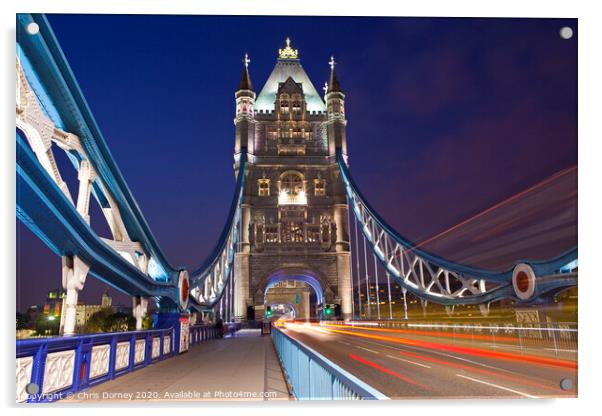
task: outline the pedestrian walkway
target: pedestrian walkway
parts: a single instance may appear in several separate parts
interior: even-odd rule
[[[175,401],[258,400],[289,400],[289,393],[270,336],[261,336],[259,330],[242,329],[233,337],[208,341],[191,347],[189,351],[174,358],[165,360],[78,393],[61,402],[84,403],[114,401],[141,401],[152,402]]]

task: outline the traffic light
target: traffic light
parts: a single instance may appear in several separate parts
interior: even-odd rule
[[[266,317],[269,318],[273,315],[272,314],[271,306],[268,306],[266,310]]]
[[[325,309],[325,315],[329,317],[330,315],[331,317],[332,312],[331,305],[327,305]]]

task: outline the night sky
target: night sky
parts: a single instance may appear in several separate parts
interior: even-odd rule
[[[170,263],[195,269],[212,248],[224,224],[233,191],[234,93],[240,79],[244,52],[251,56],[250,73],[258,93],[276,62],[277,51],[289,35],[294,48],[298,48],[302,64],[319,92],[328,75],[330,54],[335,55],[339,79],[346,94],[347,130],[350,168],[363,193],[386,220],[409,239],[419,241],[465,219],[577,162],[577,21],[573,19],[492,19],[174,16],[49,15],[49,19],[111,151]],[[47,291],[61,285],[60,260],[19,222],[17,310],[43,303]],[[105,285],[90,276],[80,299],[96,304]],[[92,226],[103,236],[110,235],[94,202],[91,208]],[[569,41],[559,37],[559,29],[570,25],[576,34]],[[76,174],[65,177],[74,195]],[[130,303],[126,296],[117,296],[118,303]],[[55,151],[62,166],[67,162]]]

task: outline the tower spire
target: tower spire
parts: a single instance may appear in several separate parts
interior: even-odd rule
[[[299,57],[298,50],[291,47],[291,41],[289,37],[287,37],[285,41],[286,45],[286,47],[278,50],[278,59],[284,60],[287,59],[299,59]]]
[[[336,74],[335,68],[336,64],[336,62],[333,56],[331,56],[331,58],[329,62],[330,68],[331,68],[330,79],[328,83],[328,93],[337,92],[343,93],[341,92],[343,92],[337,77]]]
[[[253,91],[253,87],[250,76],[248,68],[248,65],[251,61],[247,53],[246,52],[242,61],[244,65],[243,73],[241,79],[238,89],[239,90],[249,90]]]

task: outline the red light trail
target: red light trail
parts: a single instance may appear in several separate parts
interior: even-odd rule
[[[350,352],[348,357],[363,364],[382,372],[397,378],[405,382],[419,387],[425,390],[430,390],[428,387],[406,376],[400,374],[392,370],[382,366],[374,362],[358,356]]]

